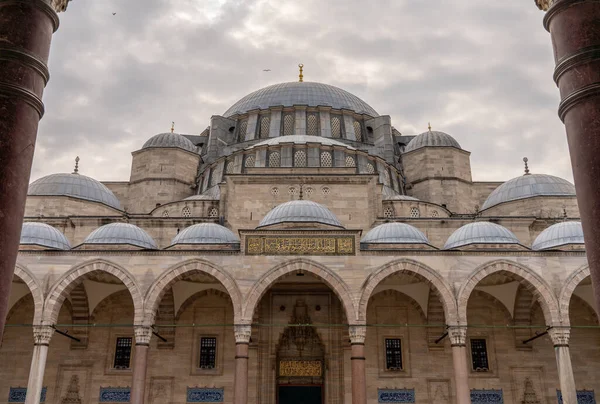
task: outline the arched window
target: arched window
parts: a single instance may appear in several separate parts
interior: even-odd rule
[[[218,176],[215,170],[213,170],[215,169],[211,170],[211,174],[210,183],[211,186],[215,186],[219,181]]]
[[[360,122],[355,120],[353,124],[355,133],[356,141],[363,141],[362,126]]]
[[[321,153],[320,159],[321,163],[321,167],[332,167],[332,156],[331,152],[325,151],[324,151],[322,152]]]
[[[393,207],[389,206],[384,209],[384,217],[387,218],[392,218],[394,215]]]
[[[186,218],[192,217],[191,216],[191,211],[189,207],[188,206],[184,206],[184,208],[182,210],[182,216]]]
[[[418,208],[416,207],[411,207],[410,210],[410,217],[413,218],[419,218],[420,216],[420,212]]]
[[[210,209],[209,212],[208,216],[212,218],[218,217],[219,215],[218,209],[214,207]]]
[[[373,164],[371,163],[367,163],[366,168],[367,173],[369,174],[373,174],[375,173],[375,169]]]
[[[436,210],[435,209],[432,213],[432,217],[439,217],[439,212]]]
[[[356,167],[356,161],[354,157],[355,156],[347,155],[345,161],[345,166],[348,167]]]
[[[302,150],[299,150],[294,153],[294,166],[297,167],[306,167],[307,163],[307,160],[306,151]]]
[[[239,142],[243,142],[246,140],[247,124],[248,123],[246,119],[240,121],[238,131],[238,140]]]
[[[283,135],[286,136],[293,135],[294,133],[294,115],[290,113],[288,113],[284,115],[283,124]]]
[[[331,128],[332,138],[341,138],[341,121],[339,116],[332,115],[330,120],[331,124]]]
[[[279,152],[278,151],[274,151],[269,154],[269,167],[280,167],[281,165],[281,157]]]
[[[270,117],[268,116],[262,116],[260,122],[260,130],[259,137],[262,138],[267,138],[269,137],[270,129]]]
[[[163,217],[168,218],[169,216],[169,211],[165,210],[162,215]]]
[[[309,113],[307,116],[307,127],[306,131],[307,135],[313,136],[317,136],[318,134],[318,118],[317,114],[313,113]]]
[[[250,155],[246,155],[245,162],[244,166],[247,168],[250,168],[255,166],[255,156],[252,154],[248,154]]]
[[[226,163],[226,167],[225,170],[226,174],[232,174],[233,172],[234,167],[234,163],[233,161],[229,161]]]

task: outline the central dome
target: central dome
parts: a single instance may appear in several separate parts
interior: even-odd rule
[[[337,109],[347,109],[359,113],[363,113],[373,117],[379,116],[377,112],[368,104],[356,96],[348,92],[337,87],[325,84],[313,82],[290,82],[272,85],[253,92],[247,95],[238,101],[224,113],[225,117],[243,113],[256,109],[267,109],[270,107],[279,106],[290,107],[296,105],[305,105],[314,107],[321,106],[327,106]]]

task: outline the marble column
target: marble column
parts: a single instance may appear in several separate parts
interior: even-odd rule
[[[149,346],[152,333],[152,329],[147,326],[137,326],[134,328],[135,338],[135,351],[133,357],[134,362],[133,369],[130,404],[143,404],[145,399],[145,392],[147,368]]]
[[[569,345],[570,333],[570,328],[553,328],[547,331],[554,345],[555,354],[556,358],[561,392],[562,392],[563,404],[577,404],[576,390],[570,355]]]
[[[366,364],[365,349],[366,325],[351,325],[349,329],[349,333],[351,345],[351,358],[352,380],[352,404],[366,404],[367,400],[366,387]]]
[[[455,383],[456,395],[456,404],[471,404],[470,391],[468,383],[469,371],[467,359],[467,351],[466,347],[467,335],[467,330],[466,326],[450,326],[448,329],[448,333],[451,343],[453,362]]]
[[[234,330],[236,344],[235,357],[235,368],[234,391],[234,404],[248,404],[248,371],[249,349],[249,345],[251,334],[251,325],[247,324],[235,325]]]
[[[55,329],[46,325],[33,326],[34,346],[26,395],[25,404],[39,404],[43,385],[46,362],[49,344]]]
[[[600,86],[600,4],[597,0],[536,0],[538,7],[547,11],[544,20],[544,27],[550,32],[556,66],[554,73],[554,79],[560,91],[561,101],[557,113],[565,125],[576,189],[577,200],[585,239],[587,255],[595,297],[596,309],[600,308],[600,211],[597,207],[600,200],[600,187],[598,187],[598,174],[600,168]]]
[[[57,14],[47,1],[41,0],[16,1],[12,0],[0,0],[0,71],[0,163],[0,230],[0,249],[3,257],[0,261],[0,339],[3,334],[9,299],[24,213],[25,202],[39,121],[44,113],[44,106],[41,100],[44,88],[49,78],[47,63],[52,35],[59,25]]]

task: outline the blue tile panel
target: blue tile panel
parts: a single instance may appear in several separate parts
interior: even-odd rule
[[[472,404],[488,404],[492,403],[497,404],[503,404],[503,395],[502,390],[471,390],[470,396]]]
[[[224,402],[224,388],[193,388],[187,387],[187,403],[220,403]]]
[[[596,404],[595,395],[593,390],[581,390],[576,392],[577,396],[577,403],[580,404]],[[561,391],[557,389],[557,400],[559,404],[563,404],[562,395]]]
[[[8,403],[25,403],[27,388],[15,387],[10,387],[9,392]],[[43,387],[41,394],[40,402],[45,402],[46,398],[47,387]]]
[[[415,393],[414,389],[378,389],[378,403],[415,403]]]
[[[117,403],[130,402],[130,387],[119,387],[115,388],[111,387],[101,387],[100,389],[99,402],[102,403],[108,402],[109,403]]]

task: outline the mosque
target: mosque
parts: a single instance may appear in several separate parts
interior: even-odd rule
[[[30,184],[5,333],[0,350],[0,403],[57,404],[96,403],[374,404],[379,403],[465,404],[502,403],[510,404],[595,403],[595,391],[600,389],[600,339],[574,185],[563,179],[525,169],[524,175],[501,182],[473,182],[469,154],[454,136],[431,128],[420,134],[404,135],[394,128],[390,116],[380,114],[359,97],[332,85],[303,81],[302,71],[299,81],[271,85],[242,97],[198,135],[177,134],[174,130],[151,137],[133,153],[129,180],[102,182],[86,176],[84,162],[71,173],[50,174]]]

